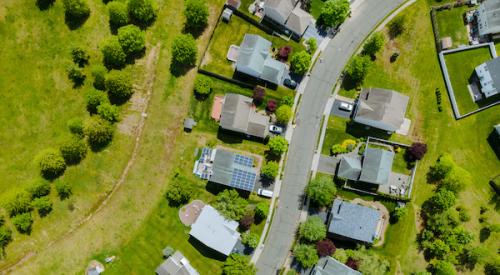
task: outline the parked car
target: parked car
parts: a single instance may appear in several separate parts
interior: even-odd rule
[[[294,89],[297,87],[297,82],[291,79],[287,78],[288,79],[285,79],[283,84],[289,88]]]
[[[339,107],[340,110],[349,111],[349,112],[353,110],[353,105],[349,103],[343,102],[342,101]]]
[[[273,194],[273,191],[262,189],[259,188],[257,192],[258,194],[258,195],[270,198],[272,198]]]
[[[282,127],[274,125],[270,125],[269,127],[269,131],[275,134],[282,134],[284,130]]]

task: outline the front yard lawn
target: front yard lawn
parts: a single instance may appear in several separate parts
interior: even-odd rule
[[[477,109],[478,105],[473,101],[467,86],[470,82],[470,79],[474,71],[475,67],[491,59],[492,58],[488,46],[474,49],[458,52],[445,55],[445,60],[449,75],[459,110],[462,115]]]
[[[239,46],[243,40],[245,34],[257,34],[272,42],[273,46],[277,49],[283,46],[288,45],[293,48],[292,52],[297,52],[305,49],[304,45],[291,40],[287,41],[277,36],[270,35],[239,17],[235,15],[233,15],[229,23],[224,22],[220,19],[211,40],[202,62],[201,68],[227,77],[232,78],[234,71],[231,61],[227,60],[226,56],[229,48],[231,45],[235,45]]]
[[[410,175],[412,170],[408,169],[408,162],[405,160],[406,148],[399,147],[401,148],[399,150],[395,152],[395,156],[393,162],[392,170],[393,172],[408,175]]]
[[[311,0],[310,8],[309,13],[316,19],[318,19],[320,15],[324,4],[326,0]]]
[[[467,30],[463,18],[465,12],[472,9],[466,6],[462,7],[453,8],[449,10],[436,11],[436,18],[438,25],[440,38],[451,37],[453,42],[453,47],[456,47],[460,45],[469,45]]]

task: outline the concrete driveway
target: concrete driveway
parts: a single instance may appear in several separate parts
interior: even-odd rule
[[[341,26],[340,30],[330,42],[321,55],[323,62],[317,62],[313,69],[296,116],[296,127],[289,148],[289,152],[284,173],[283,182],[279,197],[278,207],[274,216],[262,253],[258,259],[256,265],[259,275],[269,275],[278,274],[290,252],[301,213],[304,189],[307,184],[317,139],[320,131],[320,124],[325,105],[334,85],[338,79],[342,70],[351,56],[369,33],[393,10],[402,4],[405,0],[365,0],[357,5],[350,18]]]
[[[331,175],[335,175],[336,169],[337,166],[340,161],[340,159],[336,157],[332,156],[321,155],[319,160],[318,167],[318,172]]]

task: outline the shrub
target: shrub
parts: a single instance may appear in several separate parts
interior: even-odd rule
[[[371,62],[370,57],[366,56],[355,56],[347,66],[345,73],[346,73],[353,82],[357,84],[361,84],[364,80],[369,69],[371,65]]]
[[[304,268],[309,268],[313,266],[317,263],[318,259],[318,256],[316,250],[313,245],[301,244],[297,244],[293,250],[293,254],[298,263]]]
[[[480,263],[484,263],[485,259],[487,258],[489,253],[487,252],[489,251],[484,248],[480,247],[476,247],[472,248],[467,248],[463,251],[461,259],[461,263],[467,265],[470,269],[474,268],[476,264]]]
[[[458,208],[457,209],[459,213],[459,219],[463,222],[465,222],[470,221],[471,217],[467,210],[468,209],[466,209],[462,207]]]
[[[0,250],[2,250],[3,251],[12,240],[12,231],[4,226],[0,226]]]
[[[67,140],[60,146],[60,150],[61,154],[65,161],[68,165],[76,164],[78,163],[85,158],[87,151],[87,146],[83,140],[79,138],[74,138],[74,137]]]
[[[292,111],[290,106],[286,105],[281,105],[276,111],[276,116],[278,123],[285,124],[287,124],[290,119],[292,115]]]
[[[39,197],[41,198],[36,198],[32,203],[33,207],[37,210],[40,216],[43,217],[49,214],[52,210],[52,203],[48,197]]]
[[[175,66],[182,66],[187,67],[194,66],[196,62],[197,54],[197,46],[195,40],[191,34],[181,34],[176,37],[173,42],[172,47],[172,61]]]
[[[133,87],[131,77],[127,72],[123,71],[111,70],[107,75],[105,79],[105,87],[109,97],[112,102],[120,104],[125,102],[132,96],[133,92]]]
[[[101,91],[90,89],[92,90],[87,91],[86,95],[85,95],[87,111],[92,114],[98,113],[97,112],[97,107],[102,104],[105,103],[109,102],[106,93],[105,93]]]
[[[343,23],[347,17],[350,13],[350,5],[348,0],[327,0],[323,6],[321,13],[318,20],[323,25],[329,27],[335,27]]]
[[[344,147],[346,152],[350,152],[354,150],[357,144],[358,143],[354,140],[350,139],[347,139],[343,141],[341,147],[342,145],[343,149]]]
[[[313,216],[308,218],[305,222],[300,225],[299,232],[300,238],[310,242],[315,242],[324,239],[326,236],[326,227],[322,220],[317,216]]]
[[[91,73],[94,80],[93,83],[94,88],[100,90],[105,90],[105,79],[107,71],[107,69],[102,65],[95,65],[97,66],[93,66],[92,69]],[[112,2],[115,3],[120,3],[118,2]]]
[[[108,121],[112,123],[117,122],[120,120],[119,108],[115,105],[113,105],[109,103],[102,103],[104,104],[100,104],[97,108],[97,114],[103,119]]]
[[[86,19],[90,14],[90,9],[86,1],[84,0],[63,0],[63,4],[65,11],[65,15],[68,19],[73,20],[80,21]]]
[[[442,261],[438,261],[433,264],[433,268],[434,272],[433,274],[438,275],[455,275],[456,273],[454,266],[450,262]]]
[[[262,167],[261,172],[262,176],[263,176],[266,178],[271,180],[276,178],[279,168],[279,164],[275,161],[269,161]]]
[[[26,234],[30,234],[33,221],[33,220],[30,213],[25,213],[14,216],[11,220],[13,224],[18,231],[19,233]]]
[[[70,185],[66,182],[62,181],[59,181],[55,183],[55,187],[59,197],[62,200],[69,198],[72,194],[72,189]]]
[[[226,189],[218,194],[215,199],[215,201],[213,205],[225,218],[235,220],[240,220],[243,215],[245,214],[248,203],[245,199],[241,198],[236,190],[230,190]]]
[[[208,96],[211,92],[213,83],[211,79],[208,77],[202,75],[198,75],[195,82],[194,86],[194,90],[197,95],[203,97],[204,97]]]
[[[358,270],[359,268],[359,261],[353,258],[349,257],[346,262],[345,265],[351,268],[351,269]]]
[[[406,17],[403,16],[399,16],[397,17],[389,23],[389,32],[390,36],[394,38],[400,35],[405,32],[406,28]]]
[[[185,3],[184,15],[186,19],[185,25],[185,29],[196,32],[203,30],[207,26],[209,13],[208,8],[206,1],[202,0],[187,0]]]
[[[436,257],[440,259],[445,258],[443,257],[449,253],[450,253],[450,248],[443,240],[439,239],[437,239],[431,243],[427,244],[426,248],[428,253],[432,257]]]
[[[253,96],[252,96],[254,104],[257,105],[261,105],[264,100],[264,98],[266,93],[265,88],[260,86],[256,86],[253,91]]]
[[[284,153],[286,152],[288,146],[288,142],[284,137],[280,136],[274,136],[269,140],[268,144],[270,151],[271,154],[275,156],[280,156]]]
[[[256,269],[254,265],[249,263],[249,258],[246,256],[238,254],[232,253],[234,254],[230,254],[226,261],[224,262],[222,270],[222,274],[225,275],[252,275],[256,274]]]
[[[68,78],[73,82],[73,86],[76,87],[82,86],[86,78],[86,75],[84,74],[82,69],[76,66],[72,65],[73,66],[69,66],[67,70]]]
[[[91,148],[95,150],[105,146],[111,142],[113,135],[113,129],[110,123],[100,118],[95,117],[91,117],[85,121],[84,126],[84,133],[86,137],[87,135],[88,142]]]
[[[107,4],[109,17],[109,22],[111,27],[116,28],[126,25],[127,25],[128,21],[128,16],[127,7],[125,3],[123,2],[117,1],[113,1]]]
[[[278,56],[281,61],[286,62],[288,60],[289,56],[292,51],[292,48],[290,46],[286,45],[286,46],[281,47],[278,52]]]
[[[63,174],[66,168],[66,164],[63,158],[58,150],[51,148],[44,150],[39,153],[36,158],[36,162],[38,163],[42,176],[47,179],[53,179],[58,177]]]
[[[262,202],[261,202],[257,204],[255,208],[255,217],[257,220],[261,220],[265,219],[268,215],[269,211],[269,207],[266,203]]]
[[[24,213],[28,212],[32,210],[31,200],[31,196],[26,192],[20,192],[13,197],[9,199],[5,202],[3,206],[9,215],[11,217]]]
[[[336,249],[334,255],[333,253],[333,258],[334,258],[340,262],[342,263],[346,263],[348,259],[349,258],[345,249],[343,249],[339,248],[341,249]]]
[[[249,230],[251,226],[254,222],[254,216],[251,214],[246,214],[240,219],[239,224],[239,226],[242,231],[246,231]]]
[[[277,102],[273,99],[270,99],[267,103],[266,110],[267,108],[267,111],[272,113],[276,111],[277,106]]]
[[[72,59],[74,63],[80,67],[83,67],[88,64],[90,57],[83,48],[79,47],[76,47],[71,50]]]
[[[486,263],[484,267],[484,271],[486,275],[496,275],[500,274],[500,260],[497,256],[494,261]]]
[[[334,144],[331,149],[331,154],[334,155],[340,154],[347,153],[345,148],[340,144]]]
[[[124,67],[126,63],[126,55],[120,44],[119,39],[115,36],[113,36],[103,41],[100,47],[103,55],[103,59],[104,65],[108,68],[113,68],[118,69]]]
[[[118,28],[118,40],[123,50],[126,55],[131,56],[136,55],[143,51],[145,47],[145,39],[144,32],[135,25],[129,25]]]
[[[440,188],[444,188],[454,192],[457,193],[462,190],[467,186],[471,185],[472,183],[472,179],[470,173],[464,169],[460,167],[456,166],[447,174],[440,184]]]
[[[425,209],[427,213],[434,213],[438,212],[439,213],[444,211],[448,209],[454,205],[456,199],[455,194],[451,191],[444,189],[440,189],[437,193],[428,200],[430,209]]]
[[[394,211],[390,214],[392,214],[391,217],[395,222],[397,222],[402,218],[406,216],[408,212],[408,209],[405,207],[398,207],[394,209]]]
[[[78,136],[82,136],[83,134],[83,121],[79,118],[73,118],[69,120],[68,119],[67,126],[68,128],[71,133]]]
[[[306,193],[309,198],[316,204],[320,206],[329,206],[333,201],[335,195],[337,191],[335,186],[333,182],[329,177],[323,176],[318,176],[309,182],[308,186],[306,188]]]
[[[44,180],[35,180],[27,189],[27,191],[30,196],[30,199],[34,199],[46,196],[50,194],[51,187],[49,182],[48,182]]]
[[[281,99],[280,104],[282,105],[286,105],[292,107],[294,103],[294,97],[290,96],[285,96]]]
[[[385,43],[385,39],[384,34],[380,32],[376,32],[371,36],[363,46],[363,48],[362,53],[369,56],[374,56],[381,50]]]
[[[421,160],[427,151],[427,146],[425,143],[415,142],[411,145],[411,147],[405,152],[407,152],[407,156],[410,161],[412,161]]]
[[[450,173],[452,169],[456,167],[456,165],[454,161],[450,155],[448,154],[444,154],[439,157],[439,158],[437,162],[434,166],[430,167],[430,169],[428,173],[428,177],[430,181],[439,181],[443,179]]]
[[[290,61],[291,65],[291,70],[296,73],[299,74],[305,74],[308,70],[311,64],[311,55],[305,51],[300,51],[300,52],[293,54]]]
[[[192,187],[186,182],[185,182],[180,178],[176,178],[171,184],[168,189],[165,195],[166,198],[171,206],[179,206],[186,203],[191,199],[193,191],[194,191]]]
[[[308,46],[308,50],[311,55],[313,55],[315,52],[317,48],[317,40],[315,38],[311,37],[312,38],[309,38],[306,42]]]
[[[259,237],[257,234],[249,232],[244,232],[241,236],[241,240],[243,244],[251,248],[255,249],[257,246],[259,241]]]
[[[322,257],[329,256],[335,253],[336,248],[334,244],[331,240],[328,239],[324,239],[319,241],[316,243],[316,249],[317,251],[319,256]]]
[[[127,8],[129,15],[130,19],[136,24],[140,26],[146,27],[151,25],[155,21],[156,17],[157,9],[152,0],[129,0],[127,3]]]

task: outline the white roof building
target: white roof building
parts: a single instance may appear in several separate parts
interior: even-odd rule
[[[499,94],[500,84],[500,58],[496,58],[480,65],[475,68],[475,72],[479,82],[481,91],[486,98]]]

